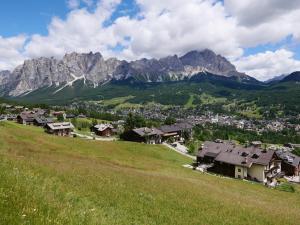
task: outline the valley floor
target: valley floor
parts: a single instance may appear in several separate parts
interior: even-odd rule
[[[297,185],[295,194],[266,188],[259,184],[254,184],[232,179],[224,179],[199,173],[182,167],[183,164],[191,163],[191,160],[163,146],[123,142],[107,142],[84,140],[77,138],[68,138],[56,137],[45,134],[42,129],[8,122],[1,122],[0,130],[0,224],[140,224],[246,224],[299,224],[300,218],[300,189]]]

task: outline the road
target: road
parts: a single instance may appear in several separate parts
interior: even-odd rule
[[[196,160],[196,156],[189,155],[189,154],[181,150],[178,150],[182,148],[180,148],[178,149],[174,147],[169,144],[165,143],[162,144],[169,148],[175,151],[180,154],[190,158],[194,160]]]

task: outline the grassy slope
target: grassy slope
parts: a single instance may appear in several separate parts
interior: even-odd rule
[[[91,142],[77,139],[53,137],[43,133],[39,128],[18,125],[11,123],[1,123],[0,131],[0,224],[148,224],[298,224],[300,217],[300,195],[298,186],[295,194],[268,189],[260,185],[231,179],[224,179],[204,174],[180,167],[189,160],[161,146],[151,146],[142,144],[122,142]]]

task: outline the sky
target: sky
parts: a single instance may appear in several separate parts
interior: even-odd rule
[[[52,57],[61,58],[64,54],[72,52],[86,53],[92,51],[101,53],[105,58],[116,57],[120,59],[135,60],[143,57],[148,58],[158,58],[176,54],[180,56],[192,50],[210,49],[230,60],[240,72],[244,72],[260,80],[267,80],[277,75],[287,74],[300,69],[300,0],[199,0],[53,0],[49,1],[33,0],[2,0],[0,4],[0,70],[12,70],[25,60],[40,57]]]

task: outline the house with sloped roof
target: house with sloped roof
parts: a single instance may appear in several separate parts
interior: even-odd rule
[[[251,180],[261,182],[265,184],[271,185],[276,183],[276,178],[282,175],[281,170],[281,161],[279,157],[275,154],[275,151],[262,149],[262,148],[253,146],[247,147],[242,146],[230,141],[223,141],[219,140],[215,142],[213,141],[208,141],[204,142],[197,155],[197,162],[200,164],[204,163],[208,163],[212,165],[208,170],[208,171],[220,174],[227,176],[232,177]]]
[[[63,122],[59,123],[50,123],[46,124],[45,129],[45,130],[47,133],[59,136],[69,136],[74,129],[74,127],[72,123],[68,122]]]
[[[96,135],[105,137],[109,137],[113,135],[115,131],[113,126],[110,124],[98,124],[94,126],[93,126],[91,130],[94,132],[95,132]]]
[[[277,156],[282,160],[281,167],[281,168],[285,175],[290,176],[299,176],[300,174],[300,157],[290,152],[279,150],[277,151],[276,152]]]
[[[137,128],[132,130],[128,136],[128,140],[132,141],[141,142],[149,144],[161,144],[163,132],[160,130],[156,128],[153,128],[143,127],[141,128]]]
[[[35,112],[31,111],[25,111],[21,113],[17,116],[17,122],[24,125],[32,125],[34,124],[34,120],[36,116],[37,116]]]
[[[185,135],[185,134],[189,136],[190,137],[192,136],[192,132],[193,126],[192,124],[185,122],[181,122],[183,123],[176,123],[172,125],[164,125],[159,128],[158,129],[162,131],[162,138],[165,140],[169,138],[175,138],[175,140],[179,140],[183,138]]]

